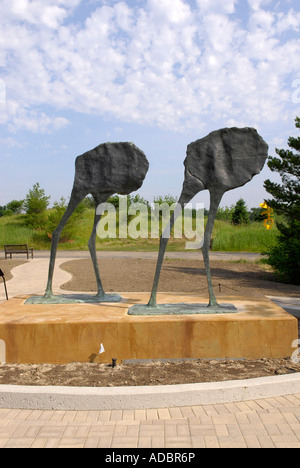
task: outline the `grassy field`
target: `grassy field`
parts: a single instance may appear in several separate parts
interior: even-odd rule
[[[267,230],[264,226],[262,222],[255,222],[248,225],[241,225],[235,226],[228,222],[220,221],[216,221],[215,223],[213,235],[213,251],[229,251],[233,252],[237,251],[260,252],[264,251],[277,242],[278,231],[275,225],[272,230]]]
[[[233,226],[231,223],[223,221],[216,221],[213,234],[213,251],[243,252],[261,252],[275,243],[278,232],[275,226],[270,230],[266,230],[262,223],[255,222],[248,225]],[[0,217],[0,248],[3,249],[4,244],[12,244],[25,243],[37,250],[50,250],[51,240],[45,231],[39,230],[34,230],[26,226],[24,215]],[[157,251],[160,239],[106,239],[102,240],[97,237],[97,249],[102,250],[116,250]],[[76,225],[72,241],[59,243],[59,250],[88,250],[87,244],[92,230],[94,214],[94,210],[88,209],[84,213],[81,219]],[[168,251],[174,251],[185,250],[186,239],[177,239],[171,238],[168,247]]]

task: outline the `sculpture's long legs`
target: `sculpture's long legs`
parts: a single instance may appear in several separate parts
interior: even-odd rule
[[[174,226],[176,219],[180,213],[186,203],[189,203],[192,198],[201,190],[204,188],[201,183],[201,188],[199,188],[201,182],[197,181],[196,185],[197,186],[191,189],[189,183],[185,183],[176,208],[173,212],[170,219],[169,223],[164,232],[169,234],[167,235],[162,235],[160,240],[160,244],[158,257],[155,276],[151,296],[148,305],[150,307],[157,307],[157,303],[156,299],[161,271],[165,253],[171,232]]]
[[[78,205],[84,197],[80,195],[76,195],[72,192],[69,204],[60,222],[55,230],[52,235],[51,249],[49,266],[48,279],[45,295],[47,298],[53,296],[52,285],[54,269],[57,250],[58,245],[59,241],[62,231],[66,224]]]
[[[164,235],[162,235],[160,239],[160,244],[158,257],[156,269],[151,296],[148,305],[150,307],[156,307],[157,305],[156,299],[158,288],[161,271],[165,253],[167,246],[169,238],[170,237],[164,237]],[[175,210],[171,215],[171,217],[168,225],[166,229],[170,234],[172,230],[175,222]],[[178,205],[180,206],[178,201]]]
[[[106,295],[105,294],[100,276],[100,273],[97,259],[96,248],[96,237],[97,233],[96,232],[97,226],[102,216],[101,214],[97,214],[97,209],[100,204],[105,202],[112,194],[104,194],[103,197],[93,195],[95,202],[96,206],[95,211],[95,215],[93,229],[88,244],[89,249],[91,258],[93,265],[96,278],[97,286],[97,297],[102,298]]]
[[[209,307],[218,307],[218,303],[215,296],[212,283],[210,267],[209,252],[209,247],[215,220],[218,208],[223,195],[223,193],[210,193],[210,207],[209,214],[204,236],[204,240],[202,248],[202,252],[204,261],[209,292]]]
[[[202,248],[202,252],[205,266],[209,292],[209,307],[219,307],[214,293],[211,276],[209,256],[209,247],[215,220],[218,208],[223,195],[223,193],[217,191],[210,193],[211,202],[210,200],[210,210],[204,236],[204,240]],[[178,204],[182,209],[185,203],[187,203],[200,191],[205,189],[201,181],[186,173],[186,178]],[[158,287],[163,261],[169,238],[162,236],[160,240],[160,246],[154,281],[151,296],[148,305],[150,307],[156,307],[157,305],[156,299],[157,295]],[[175,216],[173,211],[168,227],[168,232],[171,232],[175,222]]]

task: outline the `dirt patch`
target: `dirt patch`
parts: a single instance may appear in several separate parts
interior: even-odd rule
[[[254,263],[237,263],[221,261],[211,261],[211,268],[212,276],[216,294],[228,295],[263,296],[300,296],[300,286],[290,285],[277,282],[274,274],[265,267]],[[156,266],[156,260],[146,259],[126,259],[107,258],[99,260],[99,265],[104,289],[108,292],[147,292],[151,290]],[[163,265],[159,287],[160,292],[173,292],[194,293],[207,295],[207,284],[203,260],[184,260],[178,259],[174,260],[166,259]],[[71,291],[86,292],[96,291],[96,281],[91,261],[87,259],[65,262],[61,268],[72,274],[72,279],[63,285],[62,289]]]
[[[103,387],[118,386],[168,385],[246,379],[300,372],[300,364],[294,363],[289,359],[233,360],[191,360],[175,362],[125,363],[118,363],[115,368],[106,364],[86,363],[73,363],[62,365],[41,364],[37,365],[0,365],[0,384],[18,385]],[[211,265],[216,294],[228,295],[265,296],[279,296],[300,297],[300,287],[276,282],[274,274],[256,263],[236,263],[213,261]],[[99,263],[104,287],[107,292],[147,292],[151,289],[156,265],[156,260],[142,259],[102,259]],[[183,292],[207,295],[206,277],[202,260],[165,260],[161,277],[160,292]],[[72,280],[61,287],[67,291],[89,292],[95,291],[96,285],[91,260],[66,261],[62,268],[72,274]],[[23,263],[13,259],[13,261],[0,262],[0,269],[4,264],[7,281],[10,274],[9,268]]]
[[[119,364],[114,368],[105,364],[75,363],[63,365],[0,365],[0,384],[22,385],[100,387],[125,386],[153,386],[235,380],[255,378],[300,372],[300,364],[293,364],[290,359],[267,359],[243,361],[229,360],[198,360],[179,362],[156,362],[143,364],[139,363],[133,364]]]

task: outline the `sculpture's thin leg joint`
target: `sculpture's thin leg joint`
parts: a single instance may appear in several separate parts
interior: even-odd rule
[[[99,215],[95,214],[94,223],[92,233],[88,243],[90,254],[93,265],[94,270],[97,284],[97,297],[102,298],[106,295],[105,294],[101,280],[96,251],[96,232],[97,226],[101,218],[101,215]],[[96,209],[97,211],[97,206]]]
[[[102,283],[100,275],[100,271],[97,258],[96,245],[97,230],[97,226],[100,221],[102,216],[101,211],[102,210],[98,211],[99,205],[106,202],[113,193],[92,193],[95,203],[95,214],[93,227],[90,239],[89,240],[88,245],[91,258],[95,274],[97,286],[97,293],[96,297],[100,299],[106,296]]]
[[[48,279],[45,295],[48,298],[53,296],[52,283],[55,263],[58,244],[63,229],[76,208],[82,199],[82,197],[77,197],[72,194],[69,204],[60,222],[55,230],[52,235],[50,258],[49,266]]]
[[[180,196],[177,206],[171,215],[169,223],[164,232],[165,234],[161,235],[160,244],[158,258],[154,280],[150,299],[148,305],[150,307],[157,307],[157,295],[160,276],[164,258],[166,250],[170,235],[174,226],[175,222],[181,211],[184,207],[185,203],[188,203],[195,195],[199,191],[198,187],[192,190],[185,190],[185,185]]]
[[[215,220],[218,208],[223,194],[219,193],[211,193],[210,195],[211,199],[210,204],[210,209],[207,223],[205,231],[204,240],[202,251],[204,261],[209,292],[209,307],[218,307],[219,305],[215,296],[211,276],[210,264],[209,255],[209,248]]]

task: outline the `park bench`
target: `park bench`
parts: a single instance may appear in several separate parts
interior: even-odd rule
[[[11,260],[12,258],[12,254],[27,254],[27,259],[29,259],[29,253],[31,253],[31,257],[33,260],[33,248],[28,248],[28,245],[26,244],[21,244],[17,245],[4,245],[5,254],[5,258],[6,260],[9,255]]]

